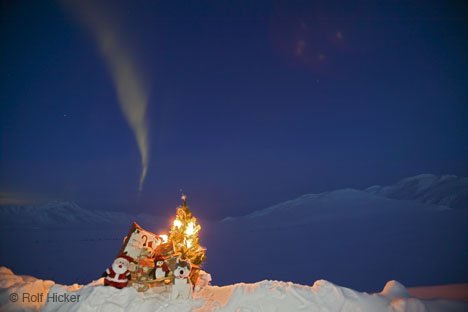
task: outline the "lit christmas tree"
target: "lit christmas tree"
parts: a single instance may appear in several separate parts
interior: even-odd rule
[[[200,245],[198,236],[201,226],[197,224],[197,219],[192,214],[187,204],[187,199],[185,195],[182,195],[183,204],[177,208],[176,217],[169,233],[169,241],[172,241],[175,254],[181,254],[182,258],[189,259],[193,266],[199,267],[205,259],[206,250]]]

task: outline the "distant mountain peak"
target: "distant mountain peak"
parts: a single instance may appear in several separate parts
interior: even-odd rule
[[[87,224],[92,225],[103,224],[111,222],[122,223],[129,223],[133,219],[128,215],[123,213],[94,210],[88,210],[81,207],[76,202],[55,200],[43,204],[29,205],[13,205],[0,207],[0,226],[5,227],[15,226],[36,227],[52,226],[53,227],[62,227]]]
[[[445,175],[421,174],[414,176],[405,178],[392,185],[383,186],[375,185],[368,188],[364,191],[374,195],[388,198],[404,200],[413,200],[425,203],[449,207],[459,209],[468,209],[468,178],[461,178],[454,175]]]
[[[320,216],[347,213],[376,213],[384,210],[420,208],[431,209],[443,209],[452,208],[461,209],[468,208],[468,178],[460,178],[454,175],[436,175],[427,173],[404,178],[394,184],[386,186],[374,185],[363,190],[348,188],[339,189],[316,194],[305,194],[293,199],[282,202],[264,209],[257,210],[241,218],[255,219],[256,218],[277,215],[288,219],[288,214],[297,216],[312,210],[315,217]],[[223,221],[230,221],[238,219],[233,217],[228,217]]]

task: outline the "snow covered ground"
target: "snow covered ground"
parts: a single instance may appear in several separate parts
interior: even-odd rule
[[[343,189],[317,194],[308,194],[255,212],[250,215],[230,218],[217,222],[199,221],[202,225],[201,242],[208,250],[205,269],[210,272],[216,285],[230,285],[241,282],[253,283],[267,279],[284,280],[310,286],[317,280],[325,279],[337,284],[361,291],[379,292],[386,281],[395,279],[409,287],[463,283],[468,283],[468,203],[467,199],[468,179],[451,176],[420,175],[402,180],[393,185],[371,187],[365,190]],[[167,228],[170,220],[147,215],[134,216],[123,213],[89,210],[75,203],[55,203],[37,207],[0,207],[0,264],[10,268],[19,274],[25,274],[66,284],[77,283],[86,284],[97,279],[112,262],[133,219],[155,233]],[[191,207],[195,212],[203,207]],[[218,288],[225,291],[233,286]]]
[[[252,284],[244,283],[220,287],[209,286],[194,294],[194,300],[182,300],[170,301],[169,286],[162,288],[154,288],[144,293],[139,293],[133,288],[118,289],[102,286],[102,279],[83,286],[75,284],[70,286],[56,284],[52,281],[39,280],[33,277],[16,275],[8,268],[0,267],[0,307],[2,311],[110,311],[115,312],[124,311],[147,312],[160,311],[177,312],[192,311],[197,312],[220,311],[242,311],[246,312],[265,311],[285,311],[289,312],[300,311],[344,311],[375,312],[383,311],[408,312],[457,312],[468,311],[468,303],[440,299],[424,300],[411,297],[406,289],[399,283],[395,281],[388,282],[382,292],[373,294],[361,293],[348,288],[338,286],[324,280],[318,280],[311,286],[275,281],[263,281]]]

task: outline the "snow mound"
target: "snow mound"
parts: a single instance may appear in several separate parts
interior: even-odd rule
[[[118,289],[102,286],[102,279],[83,286],[79,285],[65,286],[27,276],[18,276],[5,267],[0,267],[0,311],[111,311],[115,312],[124,311],[171,311],[176,312],[193,311],[198,312],[221,311],[229,312],[242,311],[248,312],[261,311],[354,311],[367,312],[390,311],[400,312],[449,311],[467,311],[468,305],[461,302],[442,300],[425,301],[414,298],[410,298],[404,286],[395,281],[389,282],[381,293],[375,294],[362,293],[322,280],[316,281],[312,287],[279,281],[263,281],[252,284],[243,283],[221,287],[209,286],[194,294],[194,300],[170,300],[170,285],[163,288],[154,288],[141,294],[132,288]],[[35,303],[28,299],[33,295],[37,295]]]
[[[29,276],[17,276],[9,269],[4,267],[0,267],[0,311],[36,311],[40,310],[44,303],[34,300],[26,300],[20,304],[18,299],[15,303],[15,297],[21,300],[30,294],[35,294],[38,298],[47,294],[50,288],[54,285],[54,281],[42,280]]]
[[[384,296],[391,299],[398,298],[405,298],[409,297],[409,294],[405,287],[400,283],[397,281],[393,280],[388,282],[387,283],[381,293]]]

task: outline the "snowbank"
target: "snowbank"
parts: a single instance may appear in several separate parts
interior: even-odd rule
[[[79,285],[66,286],[28,276],[18,276],[5,267],[0,267],[0,311],[86,311],[136,311],[140,312],[151,311],[171,311],[176,312],[193,311],[197,312],[220,311],[354,311],[366,312],[391,311],[400,312],[423,311],[468,311],[467,303],[444,300],[422,300],[411,298],[404,286],[395,281],[388,282],[382,293],[372,294],[362,293],[346,288],[337,286],[325,280],[318,280],[312,287],[285,282],[273,281],[264,281],[252,284],[237,284],[223,287],[209,286],[194,295],[194,299],[187,301],[183,300],[173,301],[169,300],[170,286],[163,288],[154,288],[144,293],[139,293],[133,288],[118,289],[102,286],[102,279],[83,286]]]

